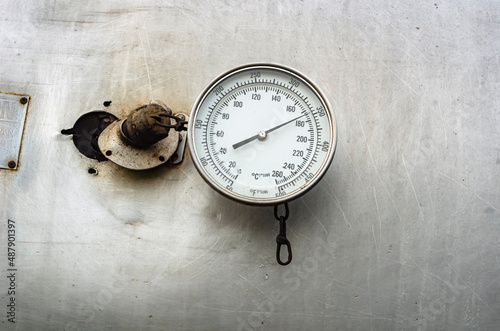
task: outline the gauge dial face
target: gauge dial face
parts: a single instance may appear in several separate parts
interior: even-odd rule
[[[189,140],[190,152],[196,167],[204,179],[217,191],[228,197],[247,204],[268,205],[282,203],[298,197],[316,184],[325,173],[332,160],[336,145],[336,131],[334,118],[328,103],[318,88],[305,76],[288,67],[272,64],[252,64],[236,68],[218,77],[203,91],[194,106],[189,125]]]

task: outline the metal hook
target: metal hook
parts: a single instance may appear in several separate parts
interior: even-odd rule
[[[292,252],[291,245],[289,241],[286,236],[286,221],[289,215],[289,208],[287,203],[285,203],[285,216],[278,216],[278,204],[274,208],[274,213],[275,217],[280,223],[280,229],[279,234],[276,238],[277,246],[276,256],[277,262],[281,265],[287,265],[291,262],[292,258]],[[288,258],[284,263],[281,259],[280,252],[281,254],[281,246],[286,244],[288,253]]]
[[[172,128],[176,131],[185,131],[188,129],[185,126],[188,122],[176,116],[162,113],[160,114],[154,115],[150,115],[150,117],[156,120],[156,124],[160,126],[168,128]],[[161,123],[161,117],[165,117],[173,119],[177,122],[173,125],[168,125]]]
[[[280,218],[280,232],[276,239],[277,245],[276,257],[277,261],[280,265],[287,265],[291,262],[292,258],[292,254],[291,245],[289,241],[286,237],[286,221],[282,215]],[[282,244],[287,246],[288,254],[288,258],[284,263],[281,259],[280,253]]]

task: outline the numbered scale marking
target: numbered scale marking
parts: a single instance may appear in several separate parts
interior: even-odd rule
[[[323,176],[332,160],[336,145],[336,131],[334,118],[328,103],[319,89],[305,76],[290,68],[281,65],[269,64],[252,64],[236,68],[218,77],[203,91],[194,106],[189,127],[190,152],[196,167],[204,179],[216,190],[226,196],[243,203],[265,205],[274,205],[288,201],[298,197],[315,185]]]

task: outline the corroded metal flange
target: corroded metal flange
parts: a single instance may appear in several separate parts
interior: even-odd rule
[[[132,170],[142,170],[154,168],[166,162],[174,153],[177,149],[180,139],[180,133],[171,129],[167,137],[147,147],[139,148],[132,145],[124,135],[122,131],[122,126],[126,119],[124,119],[113,123],[104,130],[99,137],[98,142],[99,148],[104,155],[110,160],[119,165]]]

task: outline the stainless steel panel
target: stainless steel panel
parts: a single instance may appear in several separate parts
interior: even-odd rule
[[[46,2],[9,0],[0,2],[0,90],[31,95],[18,171],[0,171],[0,282],[1,330],[36,330],[491,330],[500,329],[500,142],[499,2],[485,0],[424,2],[410,1],[156,1]],[[325,177],[312,191],[290,205],[288,235],[294,250],[294,260],[287,268],[277,265],[274,254],[278,226],[271,207],[249,207],[232,202],[212,191],[198,175],[189,156],[178,167],[136,172],[86,158],[77,151],[70,137],[59,134],[85,112],[104,109],[122,118],[131,110],[154,99],[164,100],[174,112],[188,113],[203,87],[219,74],[242,63],[263,62],[284,63],[308,75],[324,91],[335,112],[339,131],[336,157]],[[16,324],[7,321],[9,296],[8,219],[15,221]]]

